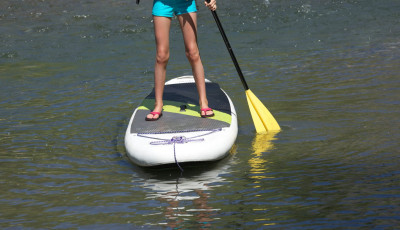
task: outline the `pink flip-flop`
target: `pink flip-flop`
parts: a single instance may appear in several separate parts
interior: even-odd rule
[[[153,115],[153,118],[149,118],[146,116],[145,120],[148,121],[156,121],[162,117],[162,113],[160,112],[153,112],[155,111],[149,113]],[[160,115],[156,118],[154,118],[155,115]]]
[[[202,118],[213,117],[215,114],[214,113],[207,115],[207,111],[212,111],[212,112],[214,111],[210,108],[204,108],[200,110],[202,111],[200,112],[204,112],[204,115],[200,113],[200,114]]]

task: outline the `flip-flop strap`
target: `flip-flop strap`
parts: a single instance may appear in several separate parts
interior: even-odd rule
[[[150,114],[155,115],[160,115],[162,113],[158,112],[153,112],[155,111],[151,112],[150,113]]]
[[[211,108],[204,108],[200,110],[204,112],[211,111],[213,110]]]

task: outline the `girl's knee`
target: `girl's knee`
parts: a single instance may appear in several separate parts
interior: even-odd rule
[[[167,51],[158,51],[157,54],[156,59],[158,64],[167,64],[169,60],[169,52]]]
[[[200,56],[199,51],[197,47],[194,48],[186,50],[186,55],[190,63],[191,62],[195,62],[199,60],[200,60]]]

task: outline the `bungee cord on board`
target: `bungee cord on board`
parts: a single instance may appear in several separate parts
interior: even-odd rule
[[[176,154],[176,144],[184,144],[186,143],[200,141],[198,142],[204,141],[204,138],[200,138],[222,130],[220,127],[219,129],[209,130],[211,131],[203,134],[188,138],[184,136],[174,136],[170,139],[160,138],[150,137],[145,135],[148,134],[148,135],[155,134],[165,134],[163,133],[154,133],[138,134],[136,135],[140,137],[147,138],[157,140],[157,141],[150,142],[150,145],[171,145],[172,143],[173,147],[174,159],[176,164],[181,171],[182,172],[184,171],[182,167],[180,165],[177,159]],[[187,131],[190,132],[194,132],[192,131]]]

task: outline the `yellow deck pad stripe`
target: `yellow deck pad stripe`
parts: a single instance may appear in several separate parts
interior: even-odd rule
[[[200,106],[192,104],[186,104],[182,102],[163,100],[163,104],[164,102],[163,111],[167,112],[174,113],[191,116],[196,117],[201,117],[200,112]],[[213,109],[215,116],[207,118],[208,119],[212,119],[221,121],[225,122],[229,124],[231,123],[231,115],[217,110]],[[152,110],[154,107],[155,100],[153,99],[145,99],[142,103],[138,108],[138,110]],[[186,109],[185,112],[180,112],[180,106],[182,105],[186,105]]]

